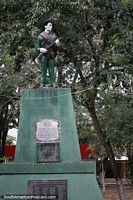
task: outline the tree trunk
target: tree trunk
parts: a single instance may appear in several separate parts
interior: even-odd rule
[[[8,122],[9,124],[8,115],[8,103],[6,103],[3,107],[3,109],[0,115],[0,124],[1,122],[0,127],[0,157],[3,158],[5,154],[5,144],[8,131]],[[2,159],[0,162],[4,162]]]
[[[106,138],[103,133],[100,126],[99,121],[96,114],[95,107],[93,106],[88,106],[88,109],[90,113],[93,123],[95,129],[98,137],[99,138],[101,143],[104,147],[106,151],[111,163],[111,167],[116,181],[119,195],[120,199],[121,200],[126,200],[126,196],[124,186],[118,169],[116,163],[113,151],[109,141],[106,141]]]
[[[105,173],[103,161],[101,158],[101,165],[100,169],[101,167],[99,176],[98,180],[98,183],[102,185],[103,189],[103,193],[105,193]]]
[[[3,158],[4,156],[4,152],[2,138],[3,134],[1,130],[0,135],[0,158]],[[5,160],[0,160],[0,163],[3,163],[4,161]]]
[[[2,138],[3,134],[2,130],[3,130],[1,117],[0,115],[0,158],[4,157],[3,156],[2,143]],[[1,163],[4,161],[0,160],[0,164]]]

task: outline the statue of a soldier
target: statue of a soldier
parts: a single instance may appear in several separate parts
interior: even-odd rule
[[[57,46],[58,46],[60,42],[58,38],[56,36],[52,31],[53,26],[53,22],[52,20],[48,20],[44,22],[43,28],[43,32],[38,35],[37,40],[36,47],[39,53],[39,54],[35,61],[37,62],[40,61],[41,65],[41,87],[45,87],[46,85],[46,79],[47,69],[49,73],[50,83],[50,87],[54,87],[55,85],[55,74],[54,70],[55,64],[55,60],[57,53]]]

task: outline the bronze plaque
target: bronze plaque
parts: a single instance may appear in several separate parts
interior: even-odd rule
[[[37,156],[37,162],[59,162],[60,160],[59,147],[59,143],[36,143],[36,148],[37,148],[36,152]]]
[[[60,122],[56,120],[50,119],[43,119],[41,120],[36,122],[35,125],[35,140],[39,142],[47,142],[45,143],[49,142],[58,141],[60,140]]]
[[[62,200],[67,200],[67,180],[29,180],[28,183],[28,195],[36,195],[40,196],[40,197],[41,200],[43,196],[47,198],[45,199],[52,199],[57,200],[55,199]]]

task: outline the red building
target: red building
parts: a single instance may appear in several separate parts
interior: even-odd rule
[[[97,153],[96,152],[91,150],[90,148],[89,150],[89,144],[80,144],[80,151],[82,159],[85,160],[89,159],[90,154],[94,153],[93,154],[93,155]],[[16,145],[6,145],[5,148],[5,157],[9,158],[10,161],[10,158],[12,162],[13,158],[14,160],[15,154]],[[117,160],[116,162],[122,178],[126,176],[126,160]],[[113,175],[110,163],[109,162],[108,167],[106,173],[106,177],[109,178],[113,178]],[[97,170],[98,172],[99,165],[97,162]]]
[[[90,154],[93,152],[93,151],[89,149],[88,150],[89,146],[88,144],[80,144],[80,148],[81,156],[83,159],[88,159]],[[5,157],[12,158],[14,158],[15,154],[16,145],[6,145],[5,148]]]

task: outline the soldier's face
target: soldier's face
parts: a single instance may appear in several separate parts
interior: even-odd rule
[[[45,26],[45,30],[50,31],[52,30],[52,25],[53,24],[49,23]]]

